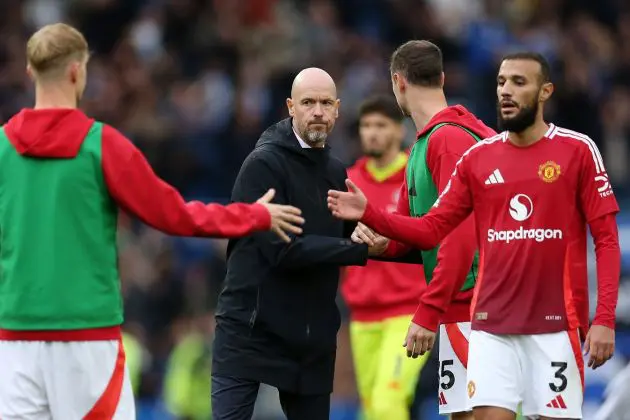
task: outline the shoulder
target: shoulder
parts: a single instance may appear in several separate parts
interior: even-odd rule
[[[477,142],[464,152],[463,157],[467,157],[469,159],[474,159],[480,157],[480,151],[482,155],[487,151],[494,148],[499,147],[504,144],[507,140],[508,132],[503,132],[490,137],[486,138]]]
[[[104,155],[110,155],[115,154],[120,159],[126,159],[140,152],[132,142],[122,133],[111,125],[97,121],[95,122],[102,125],[101,140],[101,147]]]
[[[428,142],[429,153],[449,153],[461,155],[476,143],[476,139],[462,127],[454,124],[449,124],[447,123],[437,128],[431,135]]]
[[[605,172],[603,159],[599,150],[596,144],[588,135],[572,130],[556,126],[553,126],[548,137],[552,142],[556,142],[574,150],[581,155],[592,160],[598,172]]]
[[[333,173],[338,176],[345,180],[348,175],[347,165],[341,160],[335,156],[331,154],[329,161],[329,166]]]
[[[585,152],[589,152],[597,150],[596,144],[588,135],[572,130],[557,126],[552,126],[547,137],[555,142],[574,147],[579,149]]]

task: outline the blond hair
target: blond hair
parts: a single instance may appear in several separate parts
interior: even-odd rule
[[[69,25],[61,23],[48,25],[43,27],[33,34],[28,41],[26,51],[28,64],[31,70],[38,76],[44,76],[62,70],[70,61],[87,59],[89,54],[87,41],[81,32]]]

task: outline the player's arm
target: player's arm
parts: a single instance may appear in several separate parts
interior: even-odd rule
[[[617,225],[615,217],[619,210],[617,202],[610,186],[600,153],[594,143],[582,146],[582,168],[579,181],[579,204],[585,218],[589,225],[595,246],[597,273],[597,304],[595,317],[585,343],[585,350],[590,353],[590,359],[588,365],[594,368],[598,367],[611,357],[614,351],[614,340],[615,312],[617,303],[620,274],[620,263],[621,259]]]
[[[350,236],[352,240],[358,243],[366,243],[375,248],[370,248],[370,260],[398,263],[417,264],[422,264],[422,254],[420,250],[412,248],[400,242],[391,240],[375,233],[368,227],[362,224],[358,225],[353,221],[354,230]],[[397,211],[406,211],[406,215],[409,215],[408,208],[409,208],[406,184],[405,181],[401,187],[397,207]],[[378,241],[385,241],[385,248],[380,247]]]
[[[391,259],[404,256],[412,252],[412,248],[402,242],[390,239],[387,247],[382,255],[385,258]],[[404,180],[401,186],[399,196],[395,213],[404,216],[410,216],[409,209],[408,186],[406,173],[404,179]]]
[[[476,241],[474,219],[471,214],[441,242],[438,252],[436,266],[431,280],[421,297],[419,306],[413,318],[414,323],[431,331],[436,332],[441,317],[447,310],[452,300],[458,293],[465,281],[473,260],[476,248]],[[429,140],[427,151],[427,165],[440,194],[444,191],[457,163],[466,151],[475,144],[474,139],[459,127],[448,125],[437,130]]]
[[[272,224],[269,211],[259,204],[245,204],[239,203],[226,206],[215,204],[206,204],[196,201],[186,202],[177,190],[162,180],[156,175],[143,155],[128,139],[111,127],[104,124],[102,138],[102,167],[105,181],[110,194],[119,206],[145,223],[168,234],[183,236],[237,237],[247,235],[255,231],[268,230]]]
[[[364,244],[356,244],[348,238],[354,227],[352,223],[348,222],[344,226],[344,232],[348,237],[334,237],[304,234],[299,236],[291,235],[291,243],[287,244],[271,233],[261,232],[254,235],[255,240],[261,244],[260,249],[272,266],[284,269],[298,269],[315,265],[326,264],[336,266],[365,265],[368,257],[368,246]],[[284,184],[287,180],[286,175],[276,168],[268,161],[266,153],[259,153],[246,159],[236,180],[231,201],[252,202],[270,187],[276,190],[275,202],[282,204],[287,204],[286,190]]]
[[[429,213],[422,217],[418,218],[386,213],[375,208],[368,203],[361,220],[365,224],[380,234],[391,239],[400,241],[411,247],[428,250],[436,247],[440,241],[469,216],[473,210],[472,196],[468,180],[467,157],[463,157],[457,164],[456,168],[443,191]]]

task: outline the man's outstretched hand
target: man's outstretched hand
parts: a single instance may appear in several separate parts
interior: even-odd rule
[[[426,329],[412,322],[411,321],[403,346],[406,347],[408,357],[416,358],[423,355],[427,352],[431,351],[435,343],[436,333]]]
[[[366,196],[363,193],[351,180],[346,179],[345,183],[348,188],[348,192],[344,192],[335,190],[330,190],[328,193],[328,207],[335,217],[345,220],[357,221],[362,218],[368,203]]]
[[[595,369],[601,366],[613,356],[615,344],[615,332],[613,329],[600,325],[592,325],[588,332],[584,345],[584,353],[589,356],[588,367]]]
[[[292,233],[298,235],[302,233],[300,225],[304,224],[304,220],[301,216],[301,209],[287,205],[272,204],[271,201],[275,195],[275,189],[269,189],[261,198],[257,200],[257,203],[261,204],[267,208],[271,216],[271,226],[270,230],[276,233],[281,239],[287,243],[291,241],[287,233]]]

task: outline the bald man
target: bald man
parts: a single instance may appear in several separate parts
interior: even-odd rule
[[[289,117],[270,127],[262,134],[254,149],[244,162],[233,189],[232,201],[251,202],[270,188],[275,188],[277,202],[301,207],[305,221],[303,234],[293,237],[288,245],[265,233],[230,241],[228,248],[228,270],[216,313],[217,325],[213,354],[212,399],[213,419],[218,420],[247,420],[251,418],[260,382],[278,388],[282,408],[289,420],[327,420],[334,373],[337,331],[340,325],[340,318],[335,301],[341,266],[365,265],[370,251],[367,245],[353,243],[349,238],[355,226],[335,219],[327,209],[326,201],[328,189],[343,188],[346,172],[344,165],[331,154],[327,141],[337,118],[340,104],[333,79],[322,69],[310,68],[302,71],[295,78],[290,97],[286,101]]]

